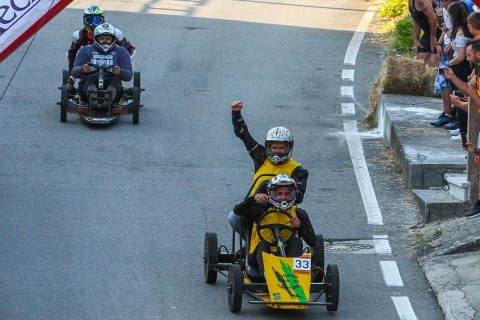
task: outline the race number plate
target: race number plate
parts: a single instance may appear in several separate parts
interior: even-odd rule
[[[264,267],[267,284],[272,302],[308,302],[309,300],[310,285],[311,281],[311,259],[309,255],[298,257],[279,257],[264,252],[263,255]],[[298,304],[297,306],[290,306],[293,308],[299,308]],[[282,309],[288,306],[282,305]]]

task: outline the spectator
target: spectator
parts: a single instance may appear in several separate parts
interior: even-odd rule
[[[461,0],[467,5],[468,11],[469,16],[471,13],[475,12],[474,6],[476,5],[472,2],[474,1],[468,0]]]
[[[479,38],[480,36],[480,12],[476,12],[476,11],[469,15],[467,19],[468,25],[467,25],[471,33],[477,38]]]
[[[467,21],[468,13],[466,4],[461,1],[457,1],[450,4],[447,11],[451,21],[452,21],[452,28],[451,30],[443,24],[441,26],[444,32],[451,40],[451,44],[453,52],[453,58],[448,62],[448,66],[461,81],[466,82],[471,72],[470,64],[466,57],[466,44],[468,40],[473,38],[473,36],[469,30]],[[466,137],[468,122],[468,113],[460,108],[456,108],[457,118],[458,116],[460,137],[466,142]],[[446,114],[444,118],[444,122],[451,122],[452,117]],[[452,90],[458,90],[458,87],[452,82]]]
[[[426,64],[428,60],[431,67],[437,67],[439,63],[439,56],[436,48],[436,44],[441,35],[441,31],[437,26],[437,16],[434,10],[437,6],[436,2],[429,0],[424,1],[420,0],[409,0],[409,11],[411,15],[413,23],[414,39],[414,45],[413,49],[416,55],[417,59],[423,60]],[[423,31],[423,34],[420,39],[421,31]]]
[[[441,87],[441,94],[443,105],[443,111],[439,118],[430,124],[434,126],[441,126],[445,125],[445,129],[451,130],[458,129],[458,122],[451,122],[454,117],[454,110],[452,110],[452,106],[450,96],[452,93],[452,89],[449,81],[448,80],[444,87]],[[441,55],[439,67],[440,68],[444,67],[449,60],[453,58],[453,52],[451,49],[451,39],[443,30],[436,47],[437,51],[439,51]],[[440,17],[442,17],[445,27],[451,30],[453,26],[447,11],[449,5],[458,0],[444,0],[442,3],[442,7],[437,8],[436,11],[440,23],[441,21]]]
[[[471,77],[468,82],[464,82],[459,79],[453,72],[450,68],[446,68],[446,77],[452,81],[458,88],[468,95],[469,99],[473,105],[477,110],[480,109],[480,99],[479,92],[477,88],[480,88],[480,80],[475,71],[475,67]],[[467,59],[473,64],[480,59],[480,39],[475,39],[467,42]],[[475,217],[480,216],[480,194],[479,192],[478,199],[471,210],[464,216],[467,218],[471,218]],[[478,150],[471,142],[467,142],[465,149],[469,152],[476,152],[478,157]],[[480,172],[479,177],[480,179]]]

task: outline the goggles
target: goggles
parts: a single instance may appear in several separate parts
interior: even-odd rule
[[[97,25],[101,24],[104,20],[104,17],[98,16],[86,16],[84,19],[85,23],[87,23],[89,25]]]

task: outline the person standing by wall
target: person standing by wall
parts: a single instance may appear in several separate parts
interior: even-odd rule
[[[441,35],[441,31],[437,26],[437,16],[435,10],[437,6],[436,2],[429,0],[409,0],[409,11],[412,17],[414,36],[414,44],[413,49],[417,58],[427,63],[432,67],[438,67],[440,58],[436,48],[436,44]],[[420,38],[421,31],[423,31],[423,34]]]

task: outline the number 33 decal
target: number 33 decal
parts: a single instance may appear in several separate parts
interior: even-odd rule
[[[308,259],[298,258],[294,258],[293,262],[293,266],[295,270],[310,270],[311,268],[310,261],[312,260]]]

